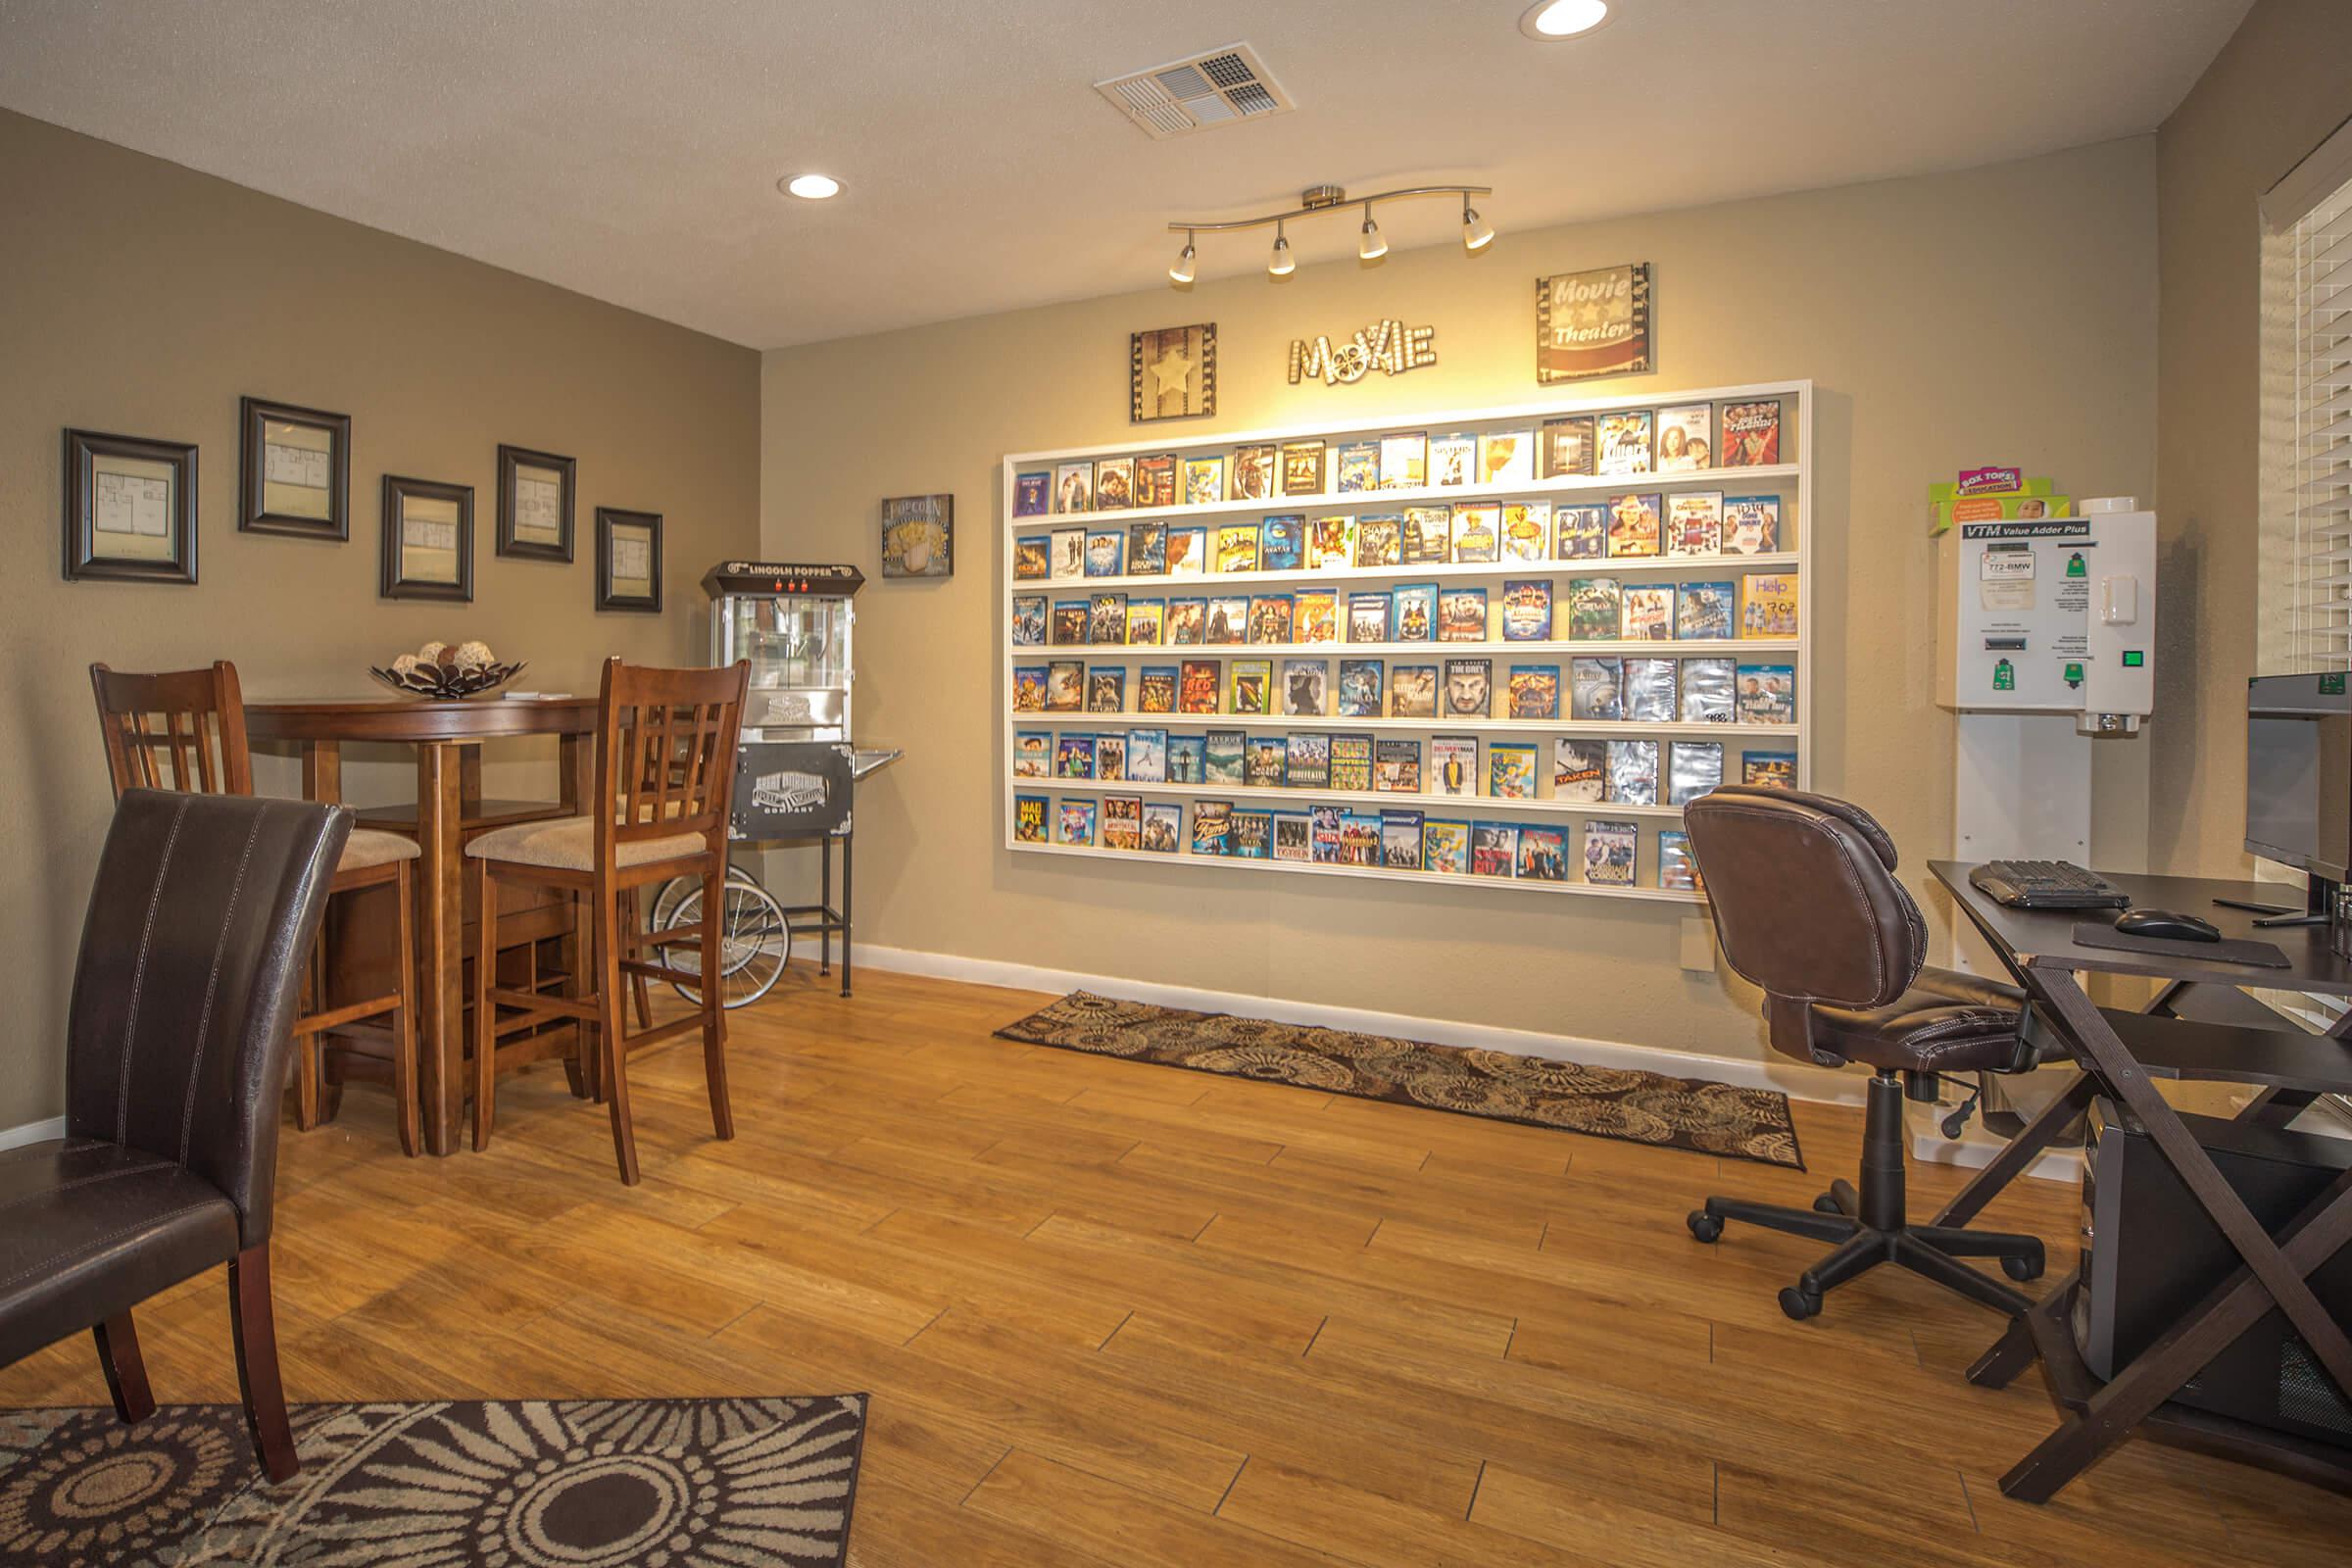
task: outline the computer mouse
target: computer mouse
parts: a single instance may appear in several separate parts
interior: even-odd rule
[[[2113,928],[2120,934],[2144,938],[2209,942],[2220,941],[2220,934],[2216,926],[2200,917],[2154,908],[2135,908],[2118,913]]]

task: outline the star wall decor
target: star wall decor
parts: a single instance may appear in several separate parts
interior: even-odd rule
[[[1216,405],[1216,328],[1213,322],[1133,332],[1130,352],[1131,422],[1214,416]]]

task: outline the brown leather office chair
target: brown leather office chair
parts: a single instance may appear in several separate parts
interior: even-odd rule
[[[66,1032],[66,1136],[0,1154],[0,1365],[90,1328],[118,1413],[133,1423],[154,1409],[130,1315],[135,1304],[179,1282],[226,1261],[235,1352],[249,1431],[269,1476],[282,1481],[297,1469],[277,1364],[269,1271],[278,1113],[302,971],[351,822],[348,810],[307,803],[135,789],[122,795],[107,837],[84,925]]]
[[[1687,1218],[1693,1237],[1712,1244],[1730,1219],[1838,1244],[1779,1297],[1787,1315],[1802,1320],[1820,1312],[1824,1293],[1884,1262],[1893,1262],[1991,1307],[2015,1314],[2032,1304],[2024,1296],[1959,1260],[1971,1256],[1996,1257],[2013,1280],[2032,1280],[2043,1271],[2043,1246],[2034,1237],[1907,1223],[1903,1098],[1933,1101],[1937,1073],[2023,1070],[2035,1059],[2023,1032],[2024,996],[2013,988],[1955,971],[1924,967],[1926,928],[1918,908],[1894,875],[1896,848],[1866,810],[1838,799],[1802,792],[1727,785],[1690,804],[1685,818],[1723,951],[1733,969],[1763,989],[1771,1044],[1785,1054],[1822,1066],[1871,1066],[1860,1189],[1840,1179],[1807,1210],[1712,1197]]]

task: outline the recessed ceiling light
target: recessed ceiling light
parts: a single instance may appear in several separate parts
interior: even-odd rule
[[[837,179],[821,173],[808,172],[779,180],[779,188],[794,196],[817,201],[838,195],[842,187]]]
[[[1606,0],[1540,0],[1522,16],[1520,27],[1525,34],[1540,41],[1556,41],[1588,33],[1603,25],[1613,15]]]

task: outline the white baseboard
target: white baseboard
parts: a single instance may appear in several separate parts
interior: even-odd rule
[[[65,1134],[65,1117],[60,1116],[0,1130],[0,1150],[13,1149],[26,1144],[64,1138]]]
[[[858,965],[896,972],[1054,994],[1082,990],[1163,1005],[1242,1014],[1598,1066],[1708,1079],[1739,1087],[1776,1090],[1808,1102],[1861,1104],[1867,1080],[1860,1074],[1815,1068],[1789,1061],[1731,1057],[1448,1020],[1321,1004],[1274,997],[1199,989],[965,956],[861,944],[857,951]]]
[[[1976,1169],[1985,1166],[2006,1144],[1995,1135],[1985,1134],[1973,1122],[1959,1140],[1945,1139],[1934,1124],[1934,1118],[1942,1114],[1943,1106],[1924,1107],[1929,1116],[1928,1126],[1909,1127],[1910,1155],[1915,1162]],[[2082,1180],[2083,1154],[2080,1148],[2044,1150],[2022,1174],[2034,1179],[2075,1184]]]

